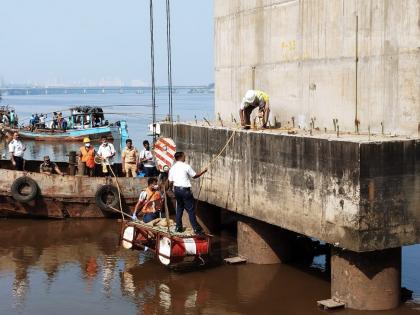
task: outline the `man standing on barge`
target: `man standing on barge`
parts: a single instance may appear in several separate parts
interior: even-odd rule
[[[207,168],[200,173],[196,173],[189,164],[185,163],[185,156],[184,152],[176,152],[174,157],[176,161],[169,171],[169,179],[170,185],[174,187],[176,202],[176,232],[183,233],[182,218],[184,209],[187,211],[192,228],[196,234],[202,234],[203,230],[196,220],[194,205],[194,198],[191,189],[191,185],[190,178],[197,179],[207,172]]]
[[[14,169],[19,171],[23,171],[24,167],[24,159],[23,157],[26,150],[26,146],[19,140],[19,135],[16,131],[13,135],[13,139],[9,144],[9,148],[10,158],[13,165]]]

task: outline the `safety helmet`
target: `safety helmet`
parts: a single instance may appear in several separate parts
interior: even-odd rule
[[[83,143],[90,143],[91,142],[90,138],[87,137],[83,139]]]
[[[247,103],[253,103],[256,97],[256,94],[254,90],[248,90],[245,95],[244,100]]]

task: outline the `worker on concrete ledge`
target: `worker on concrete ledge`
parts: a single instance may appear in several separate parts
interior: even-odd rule
[[[251,121],[250,117],[253,110],[258,107],[259,111],[258,116],[262,118],[263,124],[262,128],[267,128],[267,125],[270,111],[269,104],[269,96],[265,92],[257,90],[248,90],[245,95],[242,101],[240,106],[240,110],[239,115],[240,113],[241,126],[245,129],[249,129],[251,125]]]
[[[202,234],[203,230],[196,220],[194,205],[194,198],[191,189],[191,185],[190,178],[197,179],[207,172],[207,168],[200,173],[196,173],[189,164],[185,164],[185,154],[182,152],[176,152],[174,156],[176,161],[169,171],[169,177],[170,186],[173,186],[176,200],[176,232],[181,233],[184,231],[182,224],[182,218],[184,209],[187,211],[192,228],[196,234]]]

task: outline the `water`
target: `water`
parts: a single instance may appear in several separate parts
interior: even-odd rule
[[[315,257],[312,268],[300,269],[285,265],[260,266],[256,265],[231,266],[216,264],[209,268],[187,272],[171,271],[157,264],[150,255],[121,249],[118,245],[119,224],[116,220],[54,221],[28,220],[0,220],[0,314],[62,314],[264,314],[326,314],[317,309],[315,301],[330,297],[330,285],[324,270],[325,256]],[[32,112],[48,112],[77,105],[148,104],[150,96],[133,94],[109,95],[73,95],[9,96],[1,103],[13,105],[21,117],[29,116]],[[420,245],[403,248],[403,264],[402,285],[414,291],[414,300],[406,303],[397,310],[374,314],[420,314]],[[204,94],[175,94],[174,99],[174,112],[184,120],[213,116],[213,96]],[[128,119],[129,131],[137,146],[148,134],[146,125],[150,123],[149,108],[117,107],[106,109],[127,114],[111,115],[110,120]],[[38,159],[47,153],[57,160],[65,160],[64,154],[81,145],[64,143],[51,145],[33,142],[28,144],[29,149],[26,158]],[[216,238],[216,245],[220,245],[223,256],[231,253],[235,247],[233,235],[228,234]],[[166,96],[158,95],[158,115],[166,114]],[[373,313],[344,310],[339,314],[371,314]],[[133,114],[144,111],[145,115]]]
[[[322,270],[300,269],[285,265],[260,266],[256,265],[218,265],[195,271],[171,271],[157,264],[153,258],[146,253],[140,253],[122,249],[118,245],[118,236],[120,225],[116,220],[52,221],[28,220],[0,220],[0,314],[62,314],[232,314],[326,314],[316,309],[316,301],[329,297],[330,284]],[[416,246],[404,250],[404,271],[403,284],[420,292],[418,273],[410,265],[418,262],[420,247]],[[419,314],[420,305],[410,302],[393,311],[376,313],[381,314]],[[225,248],[232,246],[233,238],[215,238]],[[345,310],[341,314],[366,314],[370,313]]]
[[[104,106],[106,117],[111,123],[123,119],[127,121],[129,130],[129,134],[137,148],[142,148],[142,141],[146,139],[150,140],[148,126],[152,120],[151,97],[151,93],[140,94],[129,93],[125,94],[87,94],[81,95],[73,94],[51,95],[42,95],[4,96],[1,105],[9,105],[15,108],[21,122],[28,123],[31,113],[48,113],[50,119],[53,111],[62,111],[64,116],[70,107],[78,105],[89,105]],[[214,115],[213,110],[214,94],[189,94],[184,92],[182,93],[177,93],[173,95],[173,106],[174,120],[193,120],[195,116],[199,119],[203,118],[212,119]],[[27,148],[26,159],[41,159],[45,155],[49,155],[54,161],[67,161],[66,155],[69,151],[76,150],[80,147],[81,143],[57,143],[52,145],[41,142],[26,141]],[[157,119],[163,119],[168,113],[167,93],[161,93],[157,95],[156,103],[157,105]],[[113,105],[143,105],[139,106],[111,106]],[[4,148],[0,147],[0,152],[6,153]]]

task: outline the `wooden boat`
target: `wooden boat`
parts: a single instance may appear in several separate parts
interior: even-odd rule
[[[20,135],[22,139],[26,139],[38,141],[79,141],[86,137],[93,139],[98,139],[104,136],[110,139],[126,141],[124,140],[128,137],[127,124],[125,120],[114,123],[110,123],[105,119],[103,110],[99,107],[85,106],[77,106],[79,107],[70,108],[70,114],[68,117],[68,127],[64,129],[56,128],[53,127],[53,122],[49,120],[49,123],[43,124],[38,123],[34,125],[27,126],[19,130]]]
[[[115,125],[99,127],[94,127],[83,129],[75,129],[59,130],[41,129],[37,129],[33,131],[23,129],[19,130],[20,137],[23,139],[39,141],[80,141],[84,139],[82,138],[88,137],[92,140],[99,139],[104,136],[111,140],[120,139],[121,135],[124,133],[123,129],[126,129],[126,123],[121,121],[121,125]]]
[[[120,187],[123,209],[133,207],[137,201],[142,188],[147,186],[145,178],[128,178],[122,177],[114,178],[61,175],[47,175],[38,173],[41,161],[25,161],[25,168],[28,172],[23,172],[11,170],[11,164],[9,160],[0,160],[0,216],[7,216],[57,218],[97,218],[122,216],[111,208],[119,209],[118,186]],[[70,170],[66,173],[73,173],[74,167],[68,163],[56,163],[62,171]],[[116,165],[117,173],[121,174],[121,165]]]
[[[120,238],[120,243],[125,249],[138,250],[146,250],[154,253],[157,260],[162,264],[166,266],[173,266],[197,264],[204,265],[208,259],[211,248],[211,235],[203,234],[198,235],[188,230],[182,233],[176,233],[173,226],[169,228],[151,224],[146,224],[141,221],[125,221],[122,227]]]

